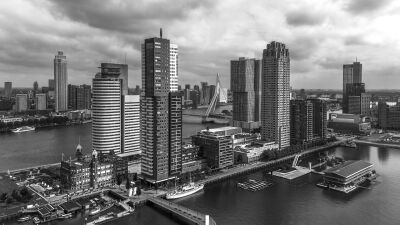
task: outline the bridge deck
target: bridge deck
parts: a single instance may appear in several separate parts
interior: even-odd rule
[[[149,201],[158,206],[164,209],[177,215],[192,224],[198,224],[198,225],[202,224],[206,224],[206,215],[196,211],[190,209],[172,202],[165,200],[161,198],[156,197],[154,198],[150,198]],[[208,216],[209,220],[208,224],[212,225],[216,225],[215,221],[210,217]]]

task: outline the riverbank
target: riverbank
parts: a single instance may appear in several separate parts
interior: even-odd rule
[[[354,142],[358,144],[363,144],[379,147],[385,147],[396,148],[400,149],[400,144],[394,144],[378,142],[370,141],[355,139],[354,138]]]

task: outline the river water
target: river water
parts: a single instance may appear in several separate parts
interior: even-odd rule
[[[263,224],[282,225],[291,224],[295,225],[344,224],[361,225],[370,224],[391,225],[400,224],[400,149],[384,148],[360,145],[358,149],[338,147],[331,149],[331,153],[348,160],[353,159],[359,159],[371,162],[379,175],[377,183],[370,186],[366,189],[360,189],[349,195],[339,193],[318,188],[315,184],[321,179],[320,175],[309,174],[292,181],[271,177],[263,172],[259,172],[218,183],[206,186],[204,191],[187,198],[175,200],[180,204],[212,216],[218,225],[235,225],[248,224],[259,225]],[[87,153],[91,147],[91,124],[77,126],[61,127],[19,134],[12,134],[0,135],[0,170],[25,167],[48,163],[59,162],[62,153],[73,156],[79,136]],[[133,215],[111,223],[115,225],[134,224],[154,224],[167,225],[178,224],[167,216],[147,206],[138,208]],[[251,178],[256,178],[272,180],[274,185],[266,189],[256,192],[245,191],[236,187],[236,183]],[[204,124],[190,124],[186,123],[183,128],[186,137],[206,127]],[[79,217],[72,220],[63,221],[58,224],[79,224],[83,221]]]

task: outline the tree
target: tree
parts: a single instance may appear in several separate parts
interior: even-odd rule
[[[140,196],[138,195],[141,195],[141,189],[138,187],[137,186],[136,195]]]
[[[6,193],[2,193],[0,196],[0,201],[5,201],[7,198],[8,194]]]
[[[131,186],[129,178],[127,178],[126,183],[126,188],[128,191],[131,187]]]
[[[118,175],[116,181],[116,182],[119,187],[122,183],[122,176],[120,175]]]
[[[13,198],[10,196],[8,196],[5,202],[8,204],[11,204],[13,202]]]

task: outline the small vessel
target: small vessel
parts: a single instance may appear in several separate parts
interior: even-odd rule
[[[25,126],[24,126],[10,130],[14,133],[20,133],[24,132],[33,131],[35,130],[35,127]]]
[[[26,217],[22,217],[17,220],[19,222],[24,222],[29,220],[32,218],[29,216],[24,216]]]
[[[182,187],[166,195],[166,199],[176,199],[191,195],[203,189],[204,188],[204,184],[199,184],[197,185],[192,182],[188,183],[190,184],[185,185]]]
[[[72,213],[66,213],[68,214],[64,214],[60,216],[60,218],[67,219],[67,218],[71,218],[72,217]]]
[[[39,224],[41,222],[39,218],[38,217],[34,217],[33,220],[33,221],[35,224]]]
[[[98,214],[101,210],[101,208],[100,207],[96,207],[96,208],[92,210],[92,211],[88,214],[92,216]]]

